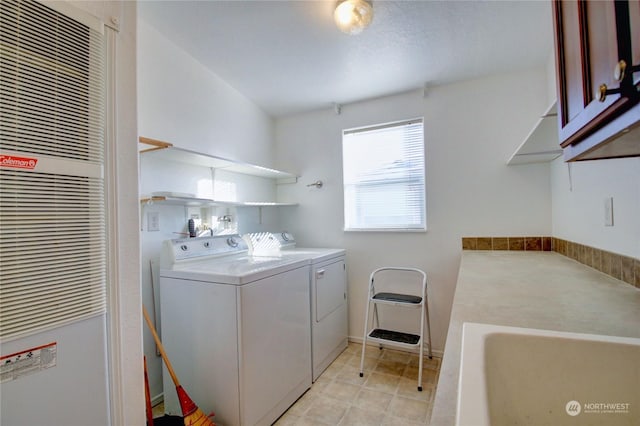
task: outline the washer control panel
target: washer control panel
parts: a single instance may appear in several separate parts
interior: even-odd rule
[[[281,231],[283,232],[275,233],[276,238],[280,241],[281,245],[284,248],[288,248],[286,247],[292,248],[296,246],[296,243],[295,238],[293,234],[287,231]]]
[[[246,243],[238,234],[232,235],[225,235],[210,237],[189,238],[169,240],[164,242],[162,264],[179,262],[185,260],[209,256],[213,257],[223,255],[246,252],[248,248]]]

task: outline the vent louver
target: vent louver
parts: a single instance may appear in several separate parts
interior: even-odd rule
[[[104,313],[106,308],[106,237],[104,191],[102,173],[104,150],[104,41],[101,33],[36,1],[2,0],[0,4],[0,153],[16,154],[39,160],[33,170],[19,170],[7,162],[0,165],[0,339],[4,341]],[[41,164],[54,166],[39,168]]]

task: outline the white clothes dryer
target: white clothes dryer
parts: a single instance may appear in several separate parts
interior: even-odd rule
[[[309,282],[310,286],[310,296],[312,365],[312,378],[314,382],[326,368],[346,349],[348,342],[348,308],[346,266],[346,253],[345,249],[327,248],[297,248],[294,236],[288,232],[261,232],[242,236],[249,245],[249,250],[255,255],[278,255],[284,258],[305,258],[310,266]]]

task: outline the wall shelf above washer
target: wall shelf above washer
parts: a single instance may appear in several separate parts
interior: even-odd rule
[[[171,143],[139,136],[139,152],[146,157],[179,162],[194,165],[226,170],[226,171],[255,176],[273,179],[279,184],[292,183],[296,183],[298,176],[294,174],[248,163],[246,163],[176,147]]]
[[[262,202],[236,202],[216,200],[212,199],[200,198],[186,194],[181,194],[161,193],[154,193],[150,196],[143,196],[140,200],[141,203],[151,204],[157,202],[170,205],[177,205],[191,207],[219,206],[238,207],[276,207],[297,206],[297,203]]]

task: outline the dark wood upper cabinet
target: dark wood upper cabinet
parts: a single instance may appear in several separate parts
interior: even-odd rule
[[[564,157],[567,161],[632,156],[640,156],[640,94],[638,88],[640,80],[640,0],[607,1],[553,0],[553,7],[557,72],[559,141],[564,150]]]

